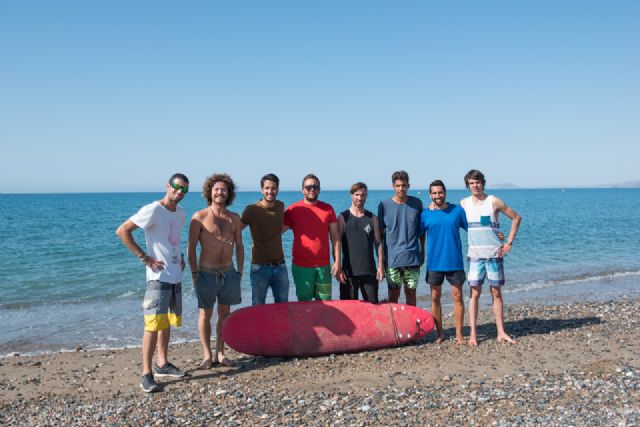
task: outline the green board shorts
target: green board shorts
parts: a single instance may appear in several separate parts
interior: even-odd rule
[[[310,301],[314,299],[319,300],[331,300],[332,290],[332,280],[330,266],[314,267],[303,267],[292,264],[292,274],[296,288],[296,294],[298,301]]]
[[[411,289],[417,289],[419,280],[420,268],[419,266],[409,266],[405,267],[388,268],[386,272],[386,278],[389,289],[401,289],[403,285]]]

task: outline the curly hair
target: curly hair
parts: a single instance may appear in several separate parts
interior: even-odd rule
[[[203,196],[207,201],[208,205],[212,205],[212,200],[211,191],[216,182],[223,182],[227,186],[228,195],[227,199],[225,203],[225,207],[230,206],[233,202],[235,198],[236,194],[236,188],[235,184],[232,179],[228,174],[213,174],[204,181],[203,187]]]

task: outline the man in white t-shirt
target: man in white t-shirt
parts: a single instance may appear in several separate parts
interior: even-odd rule
[[[181,281],[185,264],[181,249],[181,232],[185,223],[185,213],[178,204],[189,190],[189,180],[184,174],[177,173],[171,176],[166,186],[166,193],[162,199],[144,206],[134,215],[118,227],[116,233],[130,251],[137,256],[146,267],[147,286],[143,303],[145,327],[142,342],[143,367],[140,385],[144,392],[156,392],[159,388],[155,381],[152,369],[152,359],[157,344],[158,350],[157,362],[153,369],[155,376],[181,378],[185,374],[168,361],[168,346],[170,338],[170,326],[180,326],[182,319],[182,304]],[[147,253],[135,241],[132,234],[138,227],[144,229]]]

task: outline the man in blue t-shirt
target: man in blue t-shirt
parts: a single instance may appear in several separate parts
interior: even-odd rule
[[[463,262],[462,247],[459,230],[468,228],[465,212],[460,206],[446,202],[446,189],[444,183],[440,180],[434,180],[429,187],[432,210],[428,208],[422,211],[420,223],[420,237],[427,233],[427,270],[426,281],[430,285],[432,302],[432,313],[435,320],[437,331],[437,343],[443,342],[445,338],[442,323],[441,300],[442,287],[445,277],[451,286],[452,296],[454,304],[454,314],[456,325],[456,338],[459,345],[464,343],[462,328],[464,316],[464,305],[462,293],[462,286],[466,279]]]
[[[384,254],[389,301],[394,303],[398,302],[403,287],[407,305],[416,306],[416,291],[419,280],[420,267],[424,260],[424,240],[420,235],[420,216],[424,206],[418,198],[408,195],[409,183],[408,173],[404,171],[393,172],[392,182],[395,195],[390,199],[381,201],[378,207],[378,217],[381,231],[383,234]]]

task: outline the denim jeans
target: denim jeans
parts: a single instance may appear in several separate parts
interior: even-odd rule
[[[250,277],[252,288],[252,305],[265,304],[268,288],[271,287],[275,302],[288,302],[289,286],[289,279],[286,264],[277,265],[265,264],[251,264],[250,273]]]

